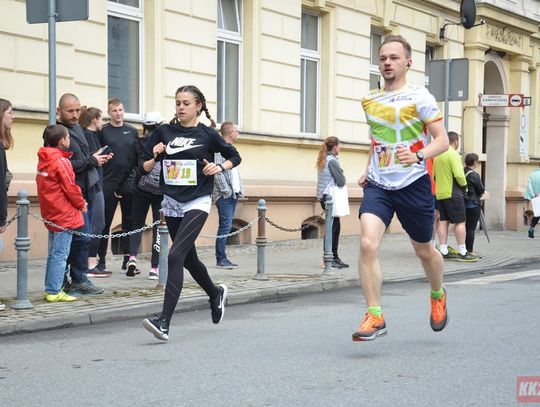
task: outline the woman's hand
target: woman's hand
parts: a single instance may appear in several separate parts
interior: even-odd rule
[[[203,159],[203,162],[205,166],[203,168],[203,174],[207,176],[214,175],[221,173],[223,171],[223,167],[220,166],[213,162],[209,162],[205,159]]]
[[[164,143],[160,142],[153,147],[153,153],[154,159],[159,155],[165,152],[166,146]]]

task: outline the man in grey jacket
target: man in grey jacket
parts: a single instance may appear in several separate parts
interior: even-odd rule
[[[213,199],[218,210],[219,220],[219,225],[217,235],[222,236],[230,233],[234,214],[238,199],[244,197],[244,190],[238,169],[236,168],[214,175],[214,184]],[[226,269],[233,269],[239,266],[232,262],[227,258],[226,251],[226,237],[216,239],[215,247],[217,268]],[[228,121],[221,124],[220,132],[224,140],[229,144],[233,144],[237,141],[239,134],[237,127],[233,122]],[[224,160],[220,153],[215,153],[214,162],[218,165],[222,164]]]

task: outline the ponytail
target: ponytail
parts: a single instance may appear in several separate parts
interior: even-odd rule
[[[317,159],[316,167],[319,172],[323,170],[326,162],[326,156],[335,146],[339,144],[339,138],[332,136],[326,138],[320,148]]]

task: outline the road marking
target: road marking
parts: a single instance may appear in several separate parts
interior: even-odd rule
[[[489,284],[527,278],[531,277],[540,276],[540,269],[536,269],[538,270],[533,270],[503,274],[482,277],[471,279],[460,280],[455,282],[445,283],[445,285],[470,284]]]

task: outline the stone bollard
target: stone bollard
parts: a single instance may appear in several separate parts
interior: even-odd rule
[[[157,238],[159,239],[159,281],[156,287],[156,289],[164,291],[166,285],[168,273],[168,256],[169,252],[168,239],[169,234],[168,229],[163,214],[160,214],[160,223],[158,226],[158,234]]]
[[[322,274],[323,276],[332,275],[332,268],[331,268],[333,259],[332,248],[332,233],[333,219],[332,215],[333,211],[333,201],[331,195],[326,195],[325,206],[326,213],[325,224],[324,249],[323,257],[324,265],[324,270]]]
[[[17,223],[17,234],[14,245],[17,252],[17,296],[15,304],[11,305],[13,309],[30,309],[34,307],[28,299],[28,250],[30,249],[31,241],[28,235],[28,217],[30,201],[28,199],[28,192],[22,189],[18,194],[18,200],[16,201],[18,214]]]
[[[270,280],[265,274],[265,248],[267,244],[267,240],[265,235],[266,217],[266,203],[264,199],[260,199],[258,202],[258,234],[256,238],[257,254],[257,272],[253,279],[262,280]]]

